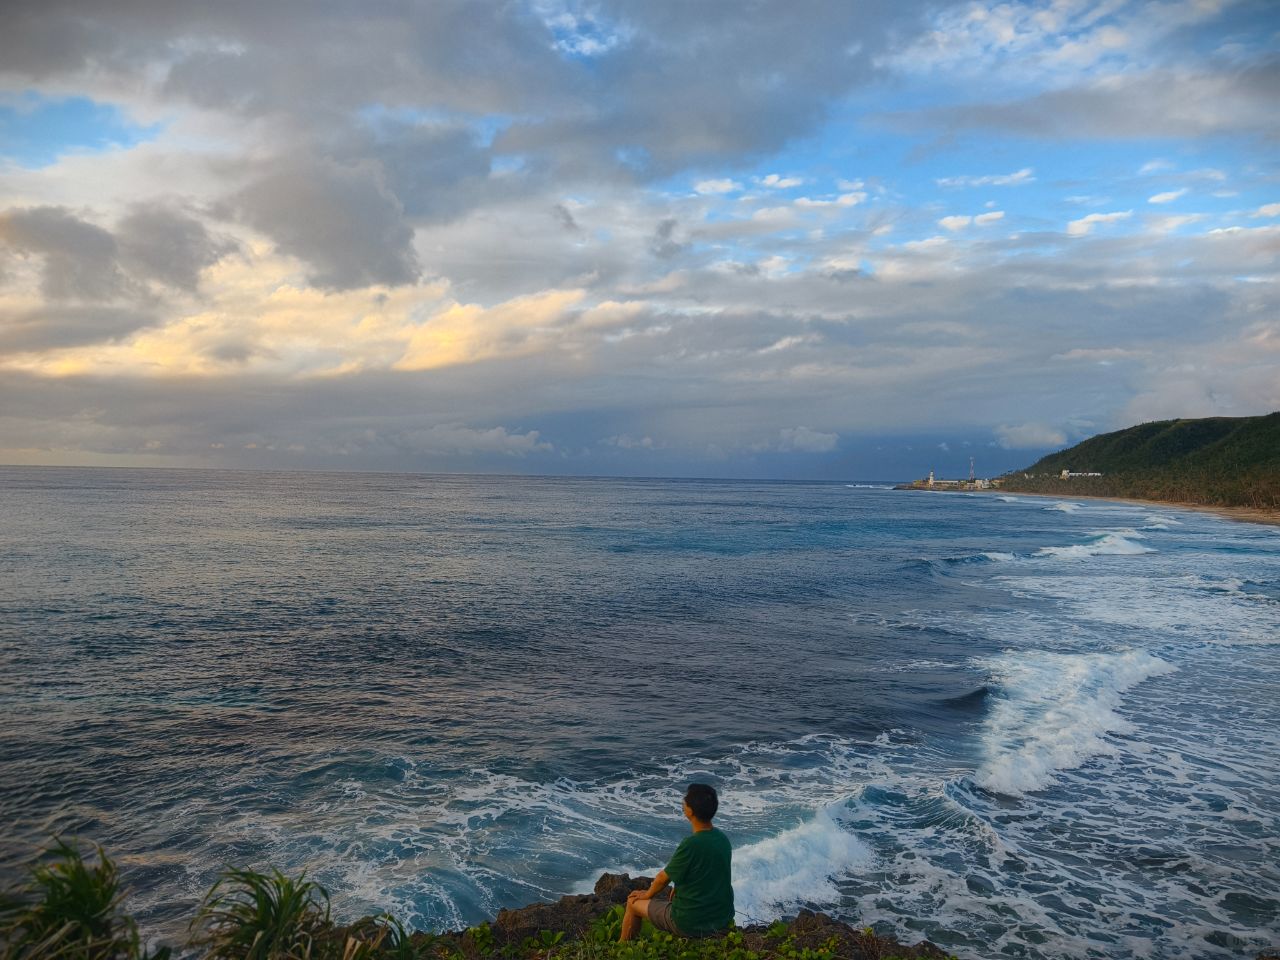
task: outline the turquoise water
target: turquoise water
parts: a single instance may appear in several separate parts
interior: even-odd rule
[[[688,780],[707,779],[722,789],[721,825],[734,840],[739,920],[767,920],[806,906],[987,957],[1236,957],[1280,939],[1280,530],[1187,512],[1096,501],[893,492],[880,485],[0,468],[0,852],[5,877],[53,830],[91,837],[119,858],[134,906],[151,935],[174,938],[223,864],[305,869],[330,888],[340,918],[387,909],[423,929],[471,924],[507,907],[586,889],[603,870],[654,870],[684,833],[678,798]]]

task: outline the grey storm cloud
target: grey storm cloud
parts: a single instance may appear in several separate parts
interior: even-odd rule
[[[63,207],[45,207],[10,210],[0,215],[0,240],[20,254],[34,254],[44,257],[42,292],[50,300],[113,300],[127,291],[128,282],[117,263],[118,243],[109,231],[79,218]]]
[[[0,355],[60,348],[114,341],[157,322],[157,315],[130,307],[119,307],[92,305],[58,305],[22,312],[0,311]]]
[[[259,4],[140,0],[102,5],[65,1],[9,9],[0,42],[0,76],[38,82],[89,73],[122,92],[163,79],[154,93],[163,99],[254,117],[279,117],[294,129],[330,130],[373,102],[395,109],[447,111],[462,118],[493,114],[515,118],[494,140],[499,152],[533,155],[531,161],[560,170],[651,176],[710,161],[742,162],[813,130],[831,101],[873,77],[873,59],[895,33],[911,30],[930,5],[921,2],[824,4],[818,16],[809,5],[776,0],[744,6],[728,0],[596,4],[595,17],[621,39],[597,59],[566,56],[552,26],[538,12],[543,5],[442,0],[428,4],[318,5],[297,0]]]
[[[235,249],[231,242],[213,237],[200,220],[156,202],[135,205],[112,231],[83,219],[63,207],[15,208],[0,214],[0,240],[17,253],[43,256],[42,293],[51,300],[112,301],[123,297],[138,298],[147,296],[139,280],[152,280],[190,292],[197,288],[199,272]]]
[[[161,321],[160,300],[149,281],[191,293],[198,288],[199,272],[235,249],[231,243],[214,238],[198,220],[156,202],[134,206],[113,231],[85,220],[62,207],[17,208],[0,213],[0,242],[18,256],[42,257],[41,292],[48,302],[35,310],[0,310],[0,354],[43,350],[114,341]]]
[[[230,241],[213,236],[202,222],[186,214],[157,203],[137,204],[117,226],[116,233],[122,261],[135,274],[190,292],[197,289],[200,272],[234,250],[236,245]]]
[[[674,235],[678,226],[678,220],[674,218],[665,218],[659,222],[650,241],[650,251],[657,257],[661,259],[668,259],[678,255],[686,249],[687,245],[674,240]]]
[[[413,283],[422,271],[413,248],[413,232],[400,201],[388,188],[380,168],[372,163],[342,164],[332,161],[303,159],[288,165],[280,162],[233,198],[230,204],[241,219],[273,239],[278,249],[312,265],[311,281],[321,288],[342,289],[379,284]]]
[[[1280,89],[1280,58],[1270,57],[1261,61],[1211,70],[1163,69],[1133,76],[1123,76],[1049,91],[1019,100],[961,105],[914,114],[898,114],[892,119],[910,128],[951,130],[984,129],[1052,139],[1080,138],[1119,139],[1193,137],[1222,134],[1248,134],[1273,140],[1280,136],[1280,117],[1274,107],[1276,89]]]

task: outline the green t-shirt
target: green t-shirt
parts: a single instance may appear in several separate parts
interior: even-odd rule
[[[681,842],[666,868],[666,872],[677,888],[672,907],[672,918],[681,931],[690,935],[701,935],[726,928],[734,918],[734,900],[731,882],[731,846],[729,840],[720,830],[713,828],[691,834]]]

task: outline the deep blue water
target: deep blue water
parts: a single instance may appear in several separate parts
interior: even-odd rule
[[[1238,957],[1280,940],[1280,530],[1183,511],[1095,501],[893,492],[875,485],[0,468],[0,879],[54,830],[98,840],[120,861],[135,909],[151,934],[173,938],[224,864],[306,869],[330,889],[340,918],[387,909],[423,929],[475,923],[506,907],[583,890],[605,869],[654,870],[684,833],[678,798],[690,779],[708,779],[722,790],[721,824],[733,839],[740,920],[770,919],[806,905],[980,957]]]

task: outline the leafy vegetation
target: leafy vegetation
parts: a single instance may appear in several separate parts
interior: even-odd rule
[[[213,960],[308,960],[317,955],[316,940],[331,926],[328,893],[321,886],[302,877],[291,879],[276,871],[266,875],[239,869],[228,869],[204,898],[192,925],[192,944]]]
[[[1091,438],[1070,448],[1045,457],[1023,471],[1016,471],[1000,479],[1001,488],[1017,492],[1135,498],[1218,506],[1244,506],[1268,509],[1280,508],[1280,412],[1255,417],[1187,419],[1153,422]],[[1063,470],[1079,473],[1098,472],[1103,476],[1060,478]]]
[[[895,957],[942,956],[935,951],[921,953],[880,938],[869,928],[859,931],[812,914],[791,923],[781,921],[698,940],[677,939],[645,922],[637,940],[618,944],[623,908],[616,904],[590,922],[575,940],[563,930],[541,930],[517,943],[504,939],[488,922],[458,933],[410,933],[391,915],[368,917],[346,927],[332,922],[327,890],[302,876],[293,879],[273,869],[269,874],[229,868],[204,898],[191,925],[187,953],[212,960],[891,960]],[[170,960],[169,947],[149,954],[142,946],[135,921],[121,910],[122,895],[115,866],[98,847],[90,863],[77,847],[60,840],[31,871],[29,881],[0,894],[0,960]]]
[[[0,958],[11,960],[167,960],[170,952],[166,947],[152,954],[142,947],[136,923],[122,911],[118,872],[113,862],[97,847],[94,862],[87,861],[82,851],[59,838],[44,859],[32,866],[28,881],[0,895]]]

